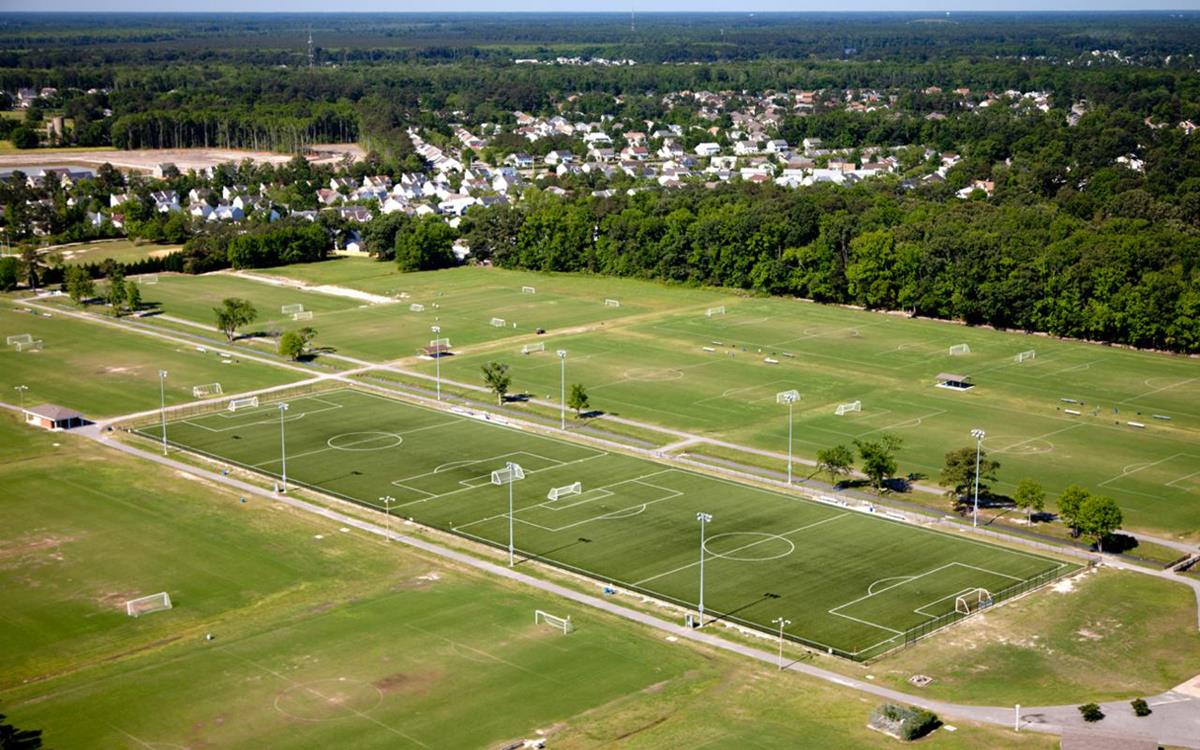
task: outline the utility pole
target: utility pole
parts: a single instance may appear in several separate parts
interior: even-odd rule
[[[700,524],[700,565],[699,569],[700,573],[699,600],[699,626],[702,627],[704,623],[704,572],[705,550],[705,532],[706,524],[712,521],[713,515],[703,512],[697,512],[696,517]]]
[[[973,528],[978,526],[979,490],[979,475],[980,463],[981,443],[986,434],[983,429],[972,429],[971,434],[976,440],[977,444],[974,483],[974,491]]]

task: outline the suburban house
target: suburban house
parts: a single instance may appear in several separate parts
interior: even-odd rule
[[[60,431],[75,428],[88,423],[79,412],[68,408],[52,404],[44,404],[23,409],[25,423],[52,431]]]

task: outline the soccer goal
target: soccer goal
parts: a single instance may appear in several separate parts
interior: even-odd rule
[[[547,499],[553,501],[557,500],[563,497],[581,495],[582,493],[582,483],[578,481],[572,484],[560,487],[556,487],[549,490],[547,495]]]
[[[430,347],[440,348],[451,349],[451,343],[449,337],[440,337],[429,341]]]
[[[963,355],[971,353],[970,345],[963,343],[965,344],[952,345],[949,349],[949,355],[954,356]]]
[[[796,389],[792,389],[776,393],[776,404],[792,404],[798,402],[801,398],[799,393]]]
[[[501,485],[508,484],[515,481],[525,479],[525,474],[523,468],[519,465],[512,462],[508,462],[505,467],[491,472],[491,483],[494,485]]]
[[[504,328],[507,324],[505,319],[497,318],[492,318],[490,321],[490,326],[498,328]]]
[[[604,300],[604,304],[606,307],[617,308],[621,307],[619,300],[608,298]]]
[[[253,397],[238,398],[232,399],[229,403],[228,410],[232,412],[248,408],[255,408],[259,406],[259,400],[257,396],[251,396]]]
[[[709,318],[720,315],[725,315],[726,311],[725,306],[718,306],[706,309],[706,317],[710,317]]]
[[[314,313],[311,311],[300,311],[292,314],[292,319],[295,321],[312,320],[314,317]]]
[[[955,611],[963,615],[975,613],[992,605],[993,599],[991,593],[987,590],[983,588],[976,588],[956,597],[955,604]]]
[[[295,303],[293,304],[286,304],[281,306],[281,313],[287,315],[293,315],[304,311],[304,307],[303,304]]]
[[[220,382],[193,386],[192,393],[194,398],[201,398],[222,395],[223,391]]]
[[[127,614],[132,617],[137,617],[154,612],[171,609],[172,605],[168,592],[161,592],[156,594],[133,599],[126,602],[126,606]]]
[[[31,343],[33,339],[31,334],[18,334],[16,335],[11,335],[6,337],[6,345],[10,346],[25,343]]]
[[[545,351],[545,346],[544,342],[539,342],[537,343],[526,344],[522,346],[522,354],[527,355],[532,353]]]
[[[1015,355],[1014,360],[1018,364],[1023,362],[1029,360],[1035,359],[1037,353],[1033,350],[1029,350]]]
[[[425,306],[420,303],[412,303],[409,307],[410,311],[415,312],[422,312],[425,310]]]
[[[532,286],[523,286],[521,290],[522,294],[536,294],[536,288]]]
[[[535,625],[543,624],[547,624],[561,631],[565,635],[573,631],[574,627],[569,616],[564,618],[553,615],[541,610],[535,610]]]
[[[853,401],[855,402],[844,403],[837,406],[835,412],[836,416],[842,416],[848,413],[855,412],[861,412],[862,408],[861,401]]]
[[[38,339],[37,340],[18,342],[16,343],[15,347],[18,352],[33,351],[42,350],[42,340]]]

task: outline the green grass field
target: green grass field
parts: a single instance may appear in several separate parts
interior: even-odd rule
[[[768,630],[773,617],[793,619],[789,636],[855,658],[868,658],[905,643],[907,630],[930,628],[955,611],[957,596],[980,587],[1000,596],[1070,569],[1065,563],[852,511],[717,479],[352,390],[292,399],[285,417],[289,479],[380,509],[384,495],[394,498],[393,514],[497,545],[508,544],[507,489],[490,484],[489,473],[511,461],[523,466],[527,479],[514,484],[515,539],[519,556],[541,559],[694,607],[698,605],[699,553],[697,511],[714,515],[707,529],[705,603],[709,613]],[[168,425],[172,443],[277,476],[281,474],[279,409],[267,402],[258,408],[189,418]],[[549,501],[548,490],[582,481],[582,492]]]
[[[43,342],[41,351],[18,352],[13,345],[0,349],[0,400],[18,404],[20,397],[14,388],[22,384],[29,389],[24,396],[25,404],[52,402],[81,410],[88,417],[106,417],[154,408],[160,404],[158,369],[168,370],[165,393],[167,405],[192,402],[192,386],[219,382],[227,394],[286,383],[300,378],[300,373],[236,358],[224,358],[213,350],[202,352],[190,347],[61,315],[21,312],[15,306],[0,305],[0,331],[5,336],[27,334]]]
[[[47,252],[55,253],[61,256],[65,265],[97,264],[107,259],[111,259],[121,263],[132,263],[154,257],[160,257],[180,250],[182,246],[151,244],[134,242],[127,239],[119,239],[73,244],[48,248]]]

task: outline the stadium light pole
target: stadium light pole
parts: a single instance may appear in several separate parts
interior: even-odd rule
[[[783,635],[784,629],[792,624],[792,621],[781,617],[774,619],[772,622],[779,625],[779,636],[778,667],[782,672],[783,666]]]
[[[702,627],[704,623],[704,573],[705,551],[705,532],[706,524],[712,521],[713,515],[703,512],[697,512],[696,517],[700,524],[700,564],[699,569],[700,573],[699,590],[699,625]]]
[[[777,393],[777,403],[786,403],[788,406],[788,450],[787,473],[787,483],[790,487],[793,482],[793,405],[799,398],[799,393],[795,390],[790,390]]]
[[[25,393],[28,389],[28,386],[24,385],[18,385],[13,388],[19,393],[19,405],[21,410],[24,411],[24,405]]]
[[[441,329],[440,325],[435,325],[431,327],[431,332],[435,335],[435,348],[436,382],[437,400],[441,402],[440,377],[440,361],[441,353],[440,344],[436,343],[440,336]]]
[[[385,521],[387,533],[386,534],[386,538],[389,543],[391,542],[390,523],[390,505],[396,501],[392,496],[383,496],[378,499],[384,504],[386,521]]]
[[[985,438],[986,434],[984,430],[976,428],[971,431],[971,435],[976,439],[976,460],[975,465],[974,488],[973,529],[978,526],[979,488],[979,477],[981,446],[981,442]]]
[[[158,370],[160,382],[160,411],[162,451],[164,456],[167,455],[167,431],[165,415],[165,380],[168,374],[167,370]]]
[[[285,401],[278,404],[280,419],[281,452],[282,480],[282,492],[287,493],[286,453],[285,431],[284,427],[285,421],[284,417],[288,409],[288,405]]]
[[[565,430],[565,411],[566,407],[565,400],[565,360],[568,352],[564,349],[560,349],[555,352],[560,359],[560,429]]]

